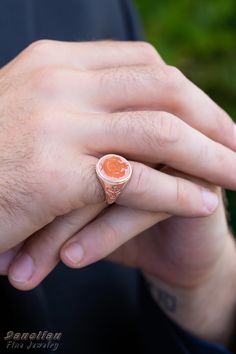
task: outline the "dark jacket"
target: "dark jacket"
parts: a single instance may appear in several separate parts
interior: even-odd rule
[[[105,262],[100,262],[81,270],[72,270],[60,265],[44,280],[42,284],[32,291],[22,292],[11,287],[5,277],[0,277],[0,354],[5,352],[24,353],[51,353],[55,351],[59,354],[119,354],[123,353],[148,354],[174,354],[227,353],[222,347],[201,341],[180,329],[166,317],[152,300],[146,287],[145,283],[137,271]],[[33,41],[44,38],[73,41],[107,39],[132,40],[140,39],[142,35],[137,18],[129,0],[0,0],[0,67],[16,56],[19,52]],[[31,340],[3,340],[9,331],[30,333],[35,332],[38,337],[31,342],[35,344],[45,344],[45,348],[37,349],[26,349]],[[43,331],[62,333],[61,339],[52,341],[43,339]]]

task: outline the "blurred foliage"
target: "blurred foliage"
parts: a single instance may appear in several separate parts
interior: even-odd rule
[[[158,50],[167,63],[179,67],[184,73],[189,78],[206,92],[236,120],[236,0],[231,0],[135,0],[143,24],[147,40],[151,42]],[[231,217],[231,221],[236,232],[236,194],[228,191],[229,206]]]

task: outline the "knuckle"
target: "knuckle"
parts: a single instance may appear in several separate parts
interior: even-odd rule
[[[220,135],[225,137],[229,137],[229,141],[230,139],[231,141],[233,132],[232,125],[233,125],[232,120],[226,112],[221,108],[217,105],[215,103],[213,109],[209,107],[209,111],[210,109],[214,118],[214,124],[209,124],[209,135],[214,136],[212,137],[219,136],[220,133]],[[211,102],[209,99],[209,106]]]
[[[52,67],[45,67],[37,69],[32,75],[31,78],[31,84],[33,92],[41,93],[46,94],[50,96],[55,93],[63,86],[63,82],[62,78],[63,76],[63,72],[61,69]]]
[[[138,67],[134,67],[131,69],[124,67],[115,67],[117,68],[113,68],[105,69],[102,73],[98,72],[99,77],[100,81],[100,85],[103,87],[111,86],[112,87],[118,85],[123,92],[128,94],[130,90],[130,85],[135,85],[140,78],[141,76],[141,72],[139,68]]]
[[[225,127],[225,123],[226,113],[221,108],[217,106],[215,108],[213,113],[215,118],[214,127],[216,130],[217,131],[221,131],[221,133],[223,128],[223,131]]]
[[[98,223],[99,233],[102,235],[101,240],[101,249],[106,252],[110,250],[114,243],[116,244],[118,242],[116,241],[120,239],[119,231],[114,227],[113,227],[111,223],[104,219],[102,221]]]
[[[176,67],[170,65],[166,65],[165,67],[166,73],[167,76],[173,80],[178,82],[183,76],[182,72]]]
[[[49,162],[47,157],[43,156],[38,156],[37,166],[35,170],[37,169],[37,175],[35,179],[35,183],[37,186],[37,191],[43,200],[47,202],[47,208],[49,212],[49,215],[58,216],[63,215],[68,213],[72,210],[73,206],[73,201],[72,197],[69,192],[68,185],[69,178],[59,170],[55,163]]]
[[[92,165],[82,171],[81,169],[81,185],[87,186],[86,191],[86,200],[82,201],[86,204],[91,204],[103,202],[105,199],[105,194],[103,188],[97,178],[95,172],[95,165]]]
[[[133,120],[135,117],[133,113],[133,112],[122,113],[118,112],[119,113],[114,113],[112,114],[112,118],[111,120],[109,116],[106,120],[104,125],[106,129],[106,135],[109,136],[113,136],[116,141],[119,142],[121,138],[124,139],[128,138],[131,133],[132,133],[133,129],[137,129],[137,125],[135,126],[134,127]]]
[[[180,177],[176,177],[175,179],[176,183],[176,204],[181,206],[182,205],[186,205],[189,198],[188,197],[189,194],[187,188],[186,189],[186,184]]]
[[[181,132],[180,125],[180,121],[176,118],[170,115],[171,114],[166,114],[162,113],[159,117],[159,123],[155,130],[156,132],[157,141],[160,146],[164,146],[175,143],[179,140],[180,136],[180,130]]]
[[[25,50],[25,54],[30,56],[43,57],[51,54],[54,49],[54,42],[53,40],[49,40],[43,39],[34,42],[28,46]]]
[[[46,196],[47,200],[52,202],[51,207],[56,214],[57,215],[63,215],[73,210],[92,204],[100,203],[105,200],[105,196],[104,191],[95,174],[95,166],[80,168],[79,171],[64,172],[58,168],[58,163],[55,157],[53,164],[47,157],[43,156],[41,159],[41,165],[39,177],[42,188],[42,194]],[[78,181],[78,187],[74,188],[76,181]],[[72,186],[69,189],[68,185]],[[57,183],[54,182],[56,179]]]
[[[160,81],[164,82],[168,90],[172,90],[177,91],[175,90],[179,89],[182,84],[184,76],[179,69],[173,66],[165,65],[161,65],[153,68],[153,73],[152,75],[156,81]]]
[[[57,108],[50,102],[44,102],[44,99],[38,98],[42,100],[38,106],[33,108],[32,113],[27,123],[29,128],[29,131],[33,140],[35,150],[38,154],[41,153],[51,146],[50,150],[51,154],[54,150],[54,146],[60,141],[61,144],[60,136],[62,132],[61,127],[61,123],[65,116],[61,115],[64,110],[64,106],[59,104]],[[55,116],[57,119],[57,124],[55,124]]]
[[[145,61],[146,62],[151,64],[156,62],[158,58],[158,54],[155,47],[151,44],[147,42],[142,41],[140,42],[136,42],[136,48],[138,49]]]
[[[180,139],[181,129],[179,120],[175,117],[170,114],[163,112],[159,112],[158,115],[152,114],[152,113],[148,115],[146,120],[144,120],[144,141],[149,145],[154,146],[158,146],[164,148],[171,144],[177,143]]]
[[[168,145],[177,143],[181,137],[181,121],[176,117],[168,113],[164,112],[142,112],[136,111],[138,112],[115,113],[112,118],[107,125],[107,134],[111,134],[114,135],[114,132],[117,132],[116,137],[119,140],[128,138],[132,133],[133,139],[136,139],[136,143],[140,145],[140,136],[144,144],[149,147],[155,146],[159,146],[161,148],[167,147]]]
[[[134,194],[142,195],[146,195],[148,190],[149,182],[149,171],[147,166],[141,164],[137,164],[136,168],[133,170],[132,179],[132,190],[136,193]]]
[[[206,161],[206,163],[211,163],[217,159],[218,153],[217,149],[212,149],[212,145],[207,143],[205,143],[201,145],[199,149],[199,154],[198,159],[201,163],[201,161]],[[217,148],[217,145],[216,146]]]

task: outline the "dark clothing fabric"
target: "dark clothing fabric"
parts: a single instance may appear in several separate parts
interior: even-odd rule
[[[83,41],[104,39],[125,40],[135,40],[140,39],[142,35],[136,15],[133,11],[130,2],[126,0],[19,0],[0,0],[0,66],[6,63],[33,41],[40,39],[49,39],[69,41]]]
[[[159,354],[167,354],[171,353],[178,354],[230,354],[230,352],[223,346],[219,344],[213,344],[195,337],[182,329],[173,322],[168,319],[167,317],[155,303],[146,287],[145,283],[141,278],[141,285],[139,289],[140,307],[143,333],[142,331],[142,343],[145,343],[145,349],[144,353]]]
[[[168,319],[161,311],[151,298],[144,282],[137,271],[106,262],[100,262],[81,270],[72,270],[60,265],[34,290],[27,292],[21,292],[11,287],[5,277],[0,277],[0,354],[12,352],[23,353],[35,352],[50,353],[54,351],[61,354],[114,354],[119,353],[154,354],[224,354],[228,353],[223,347],[207,343],[196,338],[182,330]],[[33,41],[44,38],[69,41],[106,39],[135,40],[142,38],[142,33],[135,13],[129,0],[0,0],[0,66],[6,64],[24,48]],[[27,349],[31,341],[13,338],[8,341],[4,339],[9,331],[21,333],[45,331],[52,332],[63,332],[60,341],[39,340],[33,339],[32,344],[44,344],[47,348],[35,349]],[[58,347],[52,345],[58,343]]]

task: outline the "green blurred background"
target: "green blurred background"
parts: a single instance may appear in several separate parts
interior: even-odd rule
[[[144,28],[147,40],[151,42],[158,50],[167,63],[176,66],[181,69],[184,74],[211,96],[220,105],[236,120],[236,0],[135,0]],[[229,203],[229,207],[231,222],[236,232],[236,193],[227,192]]]

